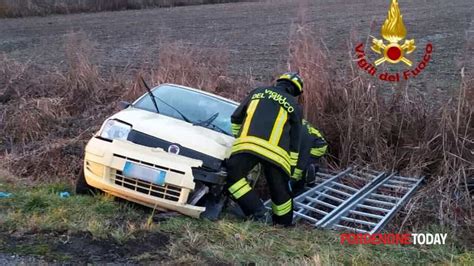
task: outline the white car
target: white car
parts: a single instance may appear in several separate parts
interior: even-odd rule
[[[236,102],[200,90],[173,84],[163,84],[146,93],[131,104],[125,104],[124,109],[106,120],[99,131],[90,140],[85,148],[84,174],[77,183],[77,190],[81,191],[90,186],[116,196],[153,208],[176,211],[189,216],[198,217],[206,210],[204,199],[218,200],[222,192],[226,178],[225,159],[229,157],[232,144],[234,139],[231,133],[230,116],[238,106]],[[153,102],[154,97],[156,106]]]

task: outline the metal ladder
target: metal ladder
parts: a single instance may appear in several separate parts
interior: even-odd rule
[[[411,196],[423,180],[423,178],[416,178],[399,176],[392,173],[383,178],[383,180],[368,190],[355,200],[349,203],[335,215],[322,223],[320,227],[341,230],[373,234],[381,231],[383,228],[396,213]]]
[[[422,180],[409,177],[396,176],[388,173],[350,167],[340,172],[323,169],[318,172],[316,178],[317,185],[294,198],[294,221],[303,220],[312,224],[316,227],[365,233],[372,233],[380,231],[388,222],[407,199],[411,196]],[[265,203],[266,208],[271,209],[271,200]]]

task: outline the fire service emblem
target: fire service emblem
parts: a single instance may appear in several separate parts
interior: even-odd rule
[[[355,50],[359,67],[370,74],[376,77],[377,71],[376,67],[386,62],[393,64],[397,64],[402,62],[408,67],[412,67],[413,62],[405,56],[410,54],[416,50],[415,39],[406,39],[407,32],[399,6],[398,0],[392,0],[387,17],[381,29],[381,34],[384,40],[378,39],[372,36],[372,43],[371,50],[381,56],[372,64],[367,60],[364,48],[364,44],[360,43]],[[392,73],[386,72],[378,74],[380,80],[395,82],[402,79],[407,80],[412,77],[419,75],[428,64],[431,59],[433,48],[432,44],[428,43],[425,48],[423,59],[417,65],[414,69],[410,69],[405,71]]]

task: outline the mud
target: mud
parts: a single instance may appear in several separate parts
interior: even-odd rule
[[[0,235],[0,253],[3,253],[2,258],[5,263],[11,263],[32,262],[36,263],[45,262],[56,262],[76,264],[101,263],[144,263],[152,261],[156,262],[170,260],[167,256],[167,245],[169,241],[169,236],[161,233],[153,232],[141,232],[137,233],[127,241],[120,243],[112,239],[94,239],[90,233],[81,232],[69,234],[66,232],[39,232],[16,235],[3,232]]]

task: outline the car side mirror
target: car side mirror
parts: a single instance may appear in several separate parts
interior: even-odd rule
[[[131,106],[131,103],[130,103],[126,101],[120,101],[118,105],[121,111],[122,110],[123,110]]]

